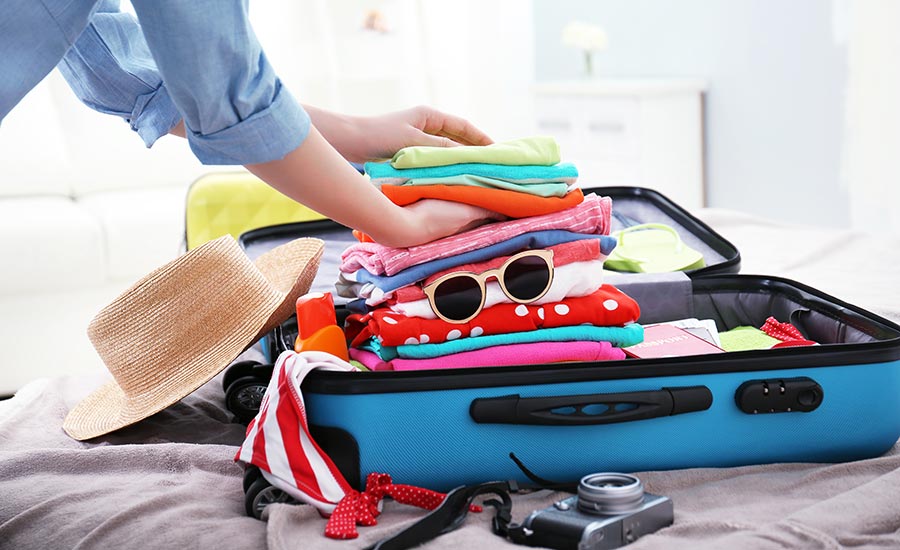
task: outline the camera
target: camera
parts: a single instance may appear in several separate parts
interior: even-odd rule
[[[645,493],[641,482],[636,476],[619,473],[595,473],[581,478],[577,490],[577,495],[557,502],[545,509],[536,511],[529,515],[521,525],[527,537],[527,545],[542,546],[558,549],[601,550],[618,548],[674,523],[673,503],[669,498]]]

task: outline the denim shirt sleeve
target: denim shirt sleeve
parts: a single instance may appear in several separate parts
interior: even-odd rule
[[[81,101],[96,111],[118,116],[126,120],[148,147],[175,126],[182,117],[170,97],[144,39],[140,25],[131,14],[119,12],[117,0],[102,1],[87,26],[57,66],[71,88]]]
[[[246,0],[132,0],[147,44],[161,74],[168,94],[182,115],[191,149],[203,164],[254,164],[279,159],[300,145],[309,133],[310,117],[281,83],[267,59],[250,25]]]
[[[3,0],[0,18],[0,121],[4,118],[26,94],[46,76],[60,60],[70,46],[87,24],[94,10],[94,3],[89,1],[75,2],[68,0]]]

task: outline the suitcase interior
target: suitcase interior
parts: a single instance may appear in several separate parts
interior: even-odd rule
[[[303,385],[310,422],[316,425],[316,438],[351,483],[360,484],[368,471],[388,471],[399,480],[443,490],[460,484],[499,478],[526,479],[508,456],[512,451],[539,475],[560,481],[601,468],[616,471],[734,465],[784,461],[842,461],[878,455],[888,450],[900,436],[900,401],[895,398],[900,382],[900,326],[803,284],[775,277],[737,275],[741,258],[734,246],[665,197],[648,189],[617,187],[590,190],[613,198],[614,211],[643,222],[663,222],[677,228],[685,243],[702,251],[708,266],[693,272],[662,275],[610,274],[606,279],[640,302],[642,324],[689,317],[714,319],[720,332],[739,326],[761,326],[768,316],[794,324],[806,337],[822,345],[683,357],[412,372],[311,373]],[[354,241],[348,230],[328,220],[262,228],[243,235],[240,242],[251,258],[295,237],[314,236],[326,240],[326,253],[313,290],[331,291],[342,251]],[[619,414],[611,396],[676,388],[689,392],[698,387],[707,388],[711,401],[705,410],[629,422],[628,406]],[[528,399],[552,397],[542,408],[550,416],[549,425],[534,425],[528,420],[474,420],[474,403],[498,403],[510,395]],[[791,402],[769,400],[777,410],[741,410],[741,397],[764,388],[785,392]],[[594,426],[578,424],[587,408],[570,411],[571,396],[593,396],[607,419]],[[288,322],[268,337],[270,354],[291,346],[297,326]],[[818,386],[815,410],[807,412],[788,406]],[[417,453],[396,452],[405,445]]]

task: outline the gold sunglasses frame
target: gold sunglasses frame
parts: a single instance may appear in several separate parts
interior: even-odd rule
[[[426,295],[432,310],[440,319],[453,324],[462,324],[472,320],[482,311],[486,300],[486,281],[491,277],[495,278],[504,294],[510,299],[517,303],[528,304],[540,299],[549,291],[554,278],[553,251],[546,249],[535,249],[522,251],[508,258],[500,267],[479,273],[468,271],[455,272],[446,274],[425,286],[423,290]],[[461,320],[452,319],[445,316],[436,308],[434,294],[439,285],[448,280],[459,277],[467,277],[476,280],[481,293],[481,300],[479,305],[471,316]],[[529,256],[539,257],[546,263],[549,272],[548,283],[537,296],[526,300],[522,300],[512,296],[506,287],[504,280],[504,275],[507,268],[520,258]]]

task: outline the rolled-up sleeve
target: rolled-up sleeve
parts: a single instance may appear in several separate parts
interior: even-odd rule
[[[253,164],[279,159],[300,145],[308,134],[310,126],[309,116],[278,79],[250,25],[246,0],[132,0],[147,44],[165,83],[168,94],[183,116],[187,136],[194,154],[205,164]]]
[[[182,117],[171,98],[145,41],[139,24],[133,15],[119,11],[118,0],[109,0],[100,3],[88,24],[58,65],[59,70],[79,99],[94,110],[124,118],[149,148],[160,137],[167,134]]]

